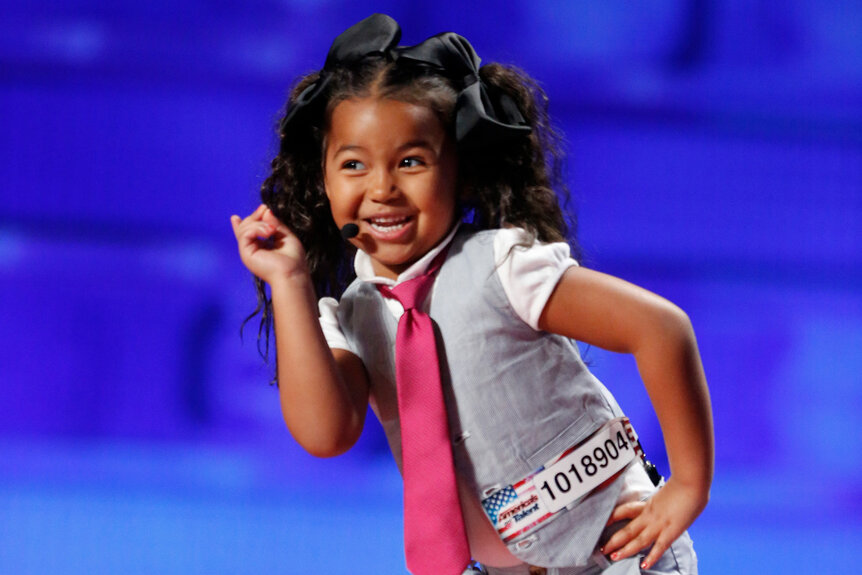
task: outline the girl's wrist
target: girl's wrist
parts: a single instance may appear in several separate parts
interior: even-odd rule
[[[299,288],[304,289],[312,284],[311,274],[305,266],[290,270],[286,270],[280,273],[274,274],[270,281],[267,282],[273,290],[282,289],[295,289]]]
[[[700,508],[705,507],[709,500],[710,496],[710,490],[711,482],[702,478],[700,479],[695,479],[683,477],[678,474],[677,475],[671,474],[667,481],[667,484],[673,484],[677,489],[688,493],[690,498],[697,501]]]

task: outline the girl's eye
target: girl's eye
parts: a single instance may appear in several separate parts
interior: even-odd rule
[[[350,160],[343,163],[342,166],[343,169],[352,170],[360,170],[365,169],[365,165],[361,162],[357,160]]]
[[[400,165],[401,167],[410,168],[420,166],[425,164],[420,158],[416,157],[408,157],[401,160]]]

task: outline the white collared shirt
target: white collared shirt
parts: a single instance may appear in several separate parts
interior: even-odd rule
[[[494,242],[495,261],[500,262],[497,271],[500,281],[514,311],[526,323],[538,331],[538,322],[545,305],[564,272],[570,267],[579,265],[571,258],[569,246],[565,242],[545,243],[535,241],[526,248],[524,244],[530,242],[527,232],[520,228],[504,228],[496,231]],[[371,256],[361,250],[357,251],[354,261],[354,268],[357,276],[360,280],[372,283],[393,286],[423,274],[434,259],[452,240],[457,232],[457,226],[440,243],[394,279],[374,275]],[[330,348],[350,349],[337,321],[338,300],[327,297],[319,300],[320,323]],[[385,298],[386,305],[397,319],[404,312],[398,301],[392,298]],[[434,293],[433,288],[423,307],[426,311]]]

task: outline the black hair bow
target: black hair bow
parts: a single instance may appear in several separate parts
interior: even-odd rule
[[[491,143],[507,137],[528,134],[531,130],[512,98],[498,90],[490,89],[481,80],[479,74],[480,59],[471,45],[463,36],[449,32],[436,35],[412,47],[397,47],[402,32],[396,21],[384,14],[375,14],[352,26],[337,37],[333,42],[318,80],[303,91],[292,105],[281,125],[281,133],[286,136],[301,123],[310,121],[325,100],[321,96],[328,90],[334,68],[350,66],[367,58],[384,58],[395,62],[397,66],[426,68],[449,79],[459,92],[455,110],[455,132],[458,143]]]

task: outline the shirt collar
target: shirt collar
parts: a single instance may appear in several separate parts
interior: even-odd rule
[[[438,254],[449,245],[458,231],[459,225],[455,225],[446,237],[437,245],[410,266],[395,279],[387,278],[375,275],[372,264],[372,257],[358,248],[354,260],[354,269],[358,279],[371,283],[393,286],[421,275],[426,271],[431,263]]]

